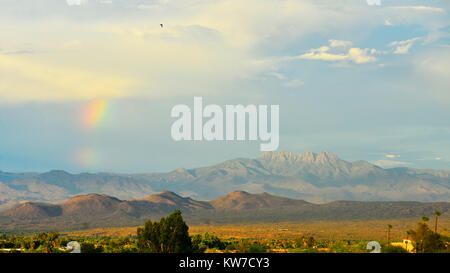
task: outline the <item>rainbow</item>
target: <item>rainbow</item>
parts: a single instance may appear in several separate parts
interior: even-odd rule
[[[97,99],[90,102],[89,103],[89,104],[84,107],[83,112],[82,121],[85,126],[90,128],[98,126],[104,119],[106,117],[107,103],[105,100],[99,99]]]
[[[76,164],[80,167],[86,168],[87,167],[92,167],[93,163],[94,165],[98,159],[98,155],[95,153],[93,149],[89,148],[82,148],[75,151],[74,158]]]
[[[82,128],[87,129],[86,133],[90,135],[91,134],[95,134],[107,120],[108,113],[113,104],[103,99],[95,99],[93,100],[89,101],[81,108],[80,112],[80,119]],[[74,163],[83,168],[89,168],[94,166],[99,160],[100,156],[98,151],[91,143],[86,146],[82,147],[78,147],[73,153],[73,159]]]

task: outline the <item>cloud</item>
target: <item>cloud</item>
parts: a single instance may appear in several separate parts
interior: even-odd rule
[[[351,42],[345,41],[330,40],[329,42],[330,46],[323,46],[319,48],[315,48],[310,50],[306,53],[293,58],[301,59],[318,60],[333,62],[342,61],[347,61],[352,62],[357,64],[361,64],[378,61],[374,55],[377,52],[376,49],[371,49],[367,48],[363,49],[355,47],[350,48],[347,52],[342,53],[334,52],[330,52],[332,48],[341,47],[346,47],[351,45]]]
[[[73,40],[63,43],[63,47],[68,48],[74,48],[78,47],[82,44],[81,41],[77,40]]]
[[[360,64],[372,62],[375,62],[377,59],[372,55],[376,53],[376,49],[370,49],[366,48],[366,49],[355,48],[351,48],[348,53],[349,59],[355,63]]]
[[[0,52],[0,54],[9,55],[18,55],[27,54],[31,54],[36,53],[32,50],[12,50],[14,51],[10,51]]]
[[[295,79],[289,80],[289,78],[285,75],[281,73],[273,71],[271,71],[267,73],[267,74],[276,78],[281,81],[282,81],[282,86],[290,88],[302,86],[304,83],[303,81],[299,79]]]
[[[73,99],[88,99],[100,97],[108,98],[122,96],[128,93],[129,89],[133,83],[134,80],[116,75],[109,75],[91,71],[88,72],[80,69],[58,65],[46,65],[41,62],[33,61],[24,56],[0,55],[0,73],[4,75],[0,84],[0,97],[2,101],[17,101],[28,100],[32,97],[34,100]]]
[[[0,98],[4,101],[13,101],[17,102],[35,100],[42,101],[91,99],[96,98],[112,98],[136,96],[149,97],[173,97],[182,94],[213,94],[237,78],[268,71],[253,65],[248,57],[238,50],[227,45],[214,30],[194,25],[180,26],[168,26],[162,29],[147,23],[138,24],[130,21],[121,25],[116,23],[108,24],[97,23],[89,24],[81,24],[75,27],[70,23],[62,21],[58,26],[51,26],[43,22],[35,24],[33,30],[50,29],[59,35],[38,38],[37,31],[32,32],[22,26],[15,27],[15,31],[6,33],[4,37],[10,37],[13,42],[28,36],[33,43],[29,48],[37,48],[38,54],[28,54],[24,56],[0,55]]]
[[[421,39],[421,37],[417,37],[411,39],[400,41],[395,41],[390,43],[389,46],[394,47],[395,47],[394,54],[406,54],[412,46],[414,42]]]
[[[116,0],[107,6],[97,5],[98,1],[93,0],[83,7],[83,20],[79,19],[78,7],[69,8],[65,5],[33,5],[33,15],[12,0],[0,6],[0,23],[5,26],[2,30],[3,43],[17,42],[19,46],[14,45],[9,48],[20,48],[24,45],[34,52],[46,52],[40,56],[30,58],[28,62],[55,70],[72,67],[87,75],[109,75],[113,77],[107,85],[112,92],[99,91],[99,95],[109,93],[115,96],[134,94],[145,96],[176,96],[194,91],[199,94],[214,93],[242,79],[256,79],[272,71],[277,71],[278,64],[301,67],[299,63],[286,64],[290,60],[306,59],[332,62],[338,65],[362,64],[376,62],[380,52],[370,48],[360,48],[353,45],[352,38],[370,35],[372,28],[385,24],[385,19],[398,24],[390,15],[409,14],[408,10],[400,8],[384,15],[386,8],[381,5],[379,12],[360,4],[349,4],[343,9],[342,4],[319,1],[265,0],[236,1],[232,0],[204,1],[193,0],[179,1],[132,1],[125,7]],[[40,93],[45,93],[47,99],[77,99],[85,96],[83,91],[78,92],[65,88],[53,92],[50,83],[43,85],[39,92],[25,91],[24,73],[13,70],[8,72],[8,88],[15,92],[3,93],[1,97],[30,100],[41,99]],[[302,51],[301,55],[291,49],[310,43],[312,37],[329,40],[327,45]],[[431,24],[436,16],[424,20],[414,20],[414,24]],[[116,79],[132,80],[136,85],[118,85]],[[285,75],[282,84],[299,86],[300,82],[290,81]],[[274,56],[289,56],[270,61],[254,61],[270,59]],[[159,23],[164,23],[164,28],[159,27]],[[12,83],[15,78],[17,87]],[[38,85],[31,85],[35,90]]]
[[[424,51],[413,57],[413,70],[414,68],[412,79],[416,88],[411,90],[416,91],[416,96],[420,96],[426,93],[425,99],[433,99],[435,103],[443,104],[450,104],[450,94],[449,90],[450,82],[450,58],[450,46],[446,46],[444,47],[436,48]]]
[[[445,9],[441,8],[426,6],[396,6],[392,7],[389,7],[392,9],[410,11],[424,12],[441,13],[446,13]]]
[[[383,18],[379,18],[386,24],[383,25],[391,26],[391,25],[404,27],[416,25],[420,25],[420,27],[428,32],[436,32],[440,30],[439,29],[448,27],[448,16],[443,4],[440,4],[441,7],[419,6],[381,6],[378,15]]]
[[[384,25],[389,26],[393,26],[394,25],[389,19],[385,19],[384,21]]]
[[[287,82],[283,83],[283,86],[288,87],[297,87],[302,85],[305,83],[301,80],[297,79],[292,79],[294,80],[291,80]]]
[[[284,80],[288,78],[284,75],[280,73],[276,72],[269,72],[268,74],[280,80]]]
[[[352,42],[348,41],[340,40],[336,40],[330,39],[332,40],[329,40],[330,47],[347,47],[352,46]]]
[[[66,0],[67,5],[72,6],[77,6],[86,5],[90,2],[87,0]]]
[[[322,47],[309,50],[308,52],[297,57],[297,58],[302,59],[318,60],[329,61],[341,61],[346,60],[348,59],[348,55],[343,54],[339,54],[329,53],[330,48],[327,46],[322,46]]]
[[[381,160],[373,161],[372,163],[376,165],[384,168],[388,168],[404,166],[410,165],[413,163],[409,162],[405,162],[392,160],[387,159],[383,159]]]
[[[393,158],[400,157],[400,155],[388,154],[390,155],[385,155],[385,157],[389,158]]]

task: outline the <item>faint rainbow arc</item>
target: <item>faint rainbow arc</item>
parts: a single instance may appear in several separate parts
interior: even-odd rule
[[[107,112],[107,101],[102,99],[97,99],[92,101],[86,106],[85,107],[83,111],[83,117],[82,117],[84,125],[89,128],[95,127],[101,124],[102,121],[105,120]]]

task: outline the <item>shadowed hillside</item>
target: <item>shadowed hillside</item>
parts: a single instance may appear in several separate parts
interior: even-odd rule
[[[302,200],[298,200],[275,196],[271,195],[267,193],[257,194],[250,194],[244,191],[237,191],[227,195],[217,198],[211,201],[210,202],[216,210],[238,210],[261,209],[280,208],[293,206],[297,207],[304,206],[312,206],[312,204]]]
[[[170,191],[165,191],[159,194],[155,194],[143,199],[129,200],[122,200],[105,195],[91,194],[73,197],[59,205],[31,202],[16,206],[0,214],[0,230],[52,230],[83,229],[95,227],[113,227],[141,225],[148,219],[157,219],[177,209],[181,210],[188,221],[192,223],[238,223],[321,220],[354,220],[416,218],[425,215],[431,215],[434,209],[445,213],[450,211],[450,202],[433,203],[407,202],[378,202],[336,201],[324,204],[315,204],[300,200],[271,195],[267,193],[253,194],[242,191],[236,191],[209,201],[198,201],[180,196]]]

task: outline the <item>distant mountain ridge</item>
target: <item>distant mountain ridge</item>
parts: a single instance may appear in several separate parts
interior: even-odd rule
[[[425,202],[450,201],[450,171],[438,170],[423,170],[408,168],[400,168],[384,169],[365,161],[348,162],[327,151],[316,154],[310,151],[300,154],[282,152],[265,152],[257,159],[239,158],[226,161],[212,166],[189,169],[182,168],[166,173],[128,174],[100,173],[93,174],[89,173],[71,174],[64,171],[52,171],[44,173],[10,173],[0,172],[0,211],[24,201],[36,201],[55,202],[64,200],[77,195],[92,193],[105,194],[123,199],[139,199],[164,190],[174,191],[201,200],[211,199],[238,190],[242,190],[253,193],[261,192],[301,199],[312,202],[326,202],[334,200],[384,201],[421,201]]]
[[[278,208],[289,207],[298,206],[296,207],[304,206],[308,206],[313,205],[303,200],[292,199],[276,196],[271,195],[265,192],[260,194],[251,194],[244,191],[235,191],[235,192],[216,198],[209,202],[215,210],[235,210],[242,211],[240,210],[259,209],[269,209]]]
[[[119,216],[123,214],[140,217],[141,214],[146,214],[163,215],[177,209],[181,209],[186,212],[204,209],[214,209],[208,202],[196,201],[188,197],[182,197],[172,192],[166,191],[161,193],[152,195],[144,199],[123,200],[103,194],[95,194],[79,195],[67,200],[60,204],[53,204],[34,202],[26,202],[16,206],[1,213],[0,216],[10,217],[17,220],[29,220],[63,216],[78,217],[82,218],[99,216],[103,217],[108,216]]]
[[[440,210],[446,218],[450,208],[450,202],[429,203],[411,202],[371,202],[349,201],[335,201],[324,204],[314,204],[301,200],[271,195],[267,193],[253,194],[243,191],[238,191],[207,201],[198,201],[188,197],[183,197],[173,192],[164,191],[142,199],[124,200],[101,194],[92,194],[76,196],[59,204],[28,202],[19,205],[0,213],[0,230],[24,231],[29,230],[57,230],[80,229],[95,227],[128,226],[141,225],[148,219],[156,220],[178,209],[182,211],[184,216],[189,222],[206,223],[216,223],[294,221],[327,220],[357,220],[403,218],[419,217],[423,215],[431,215],[434,210]]]

